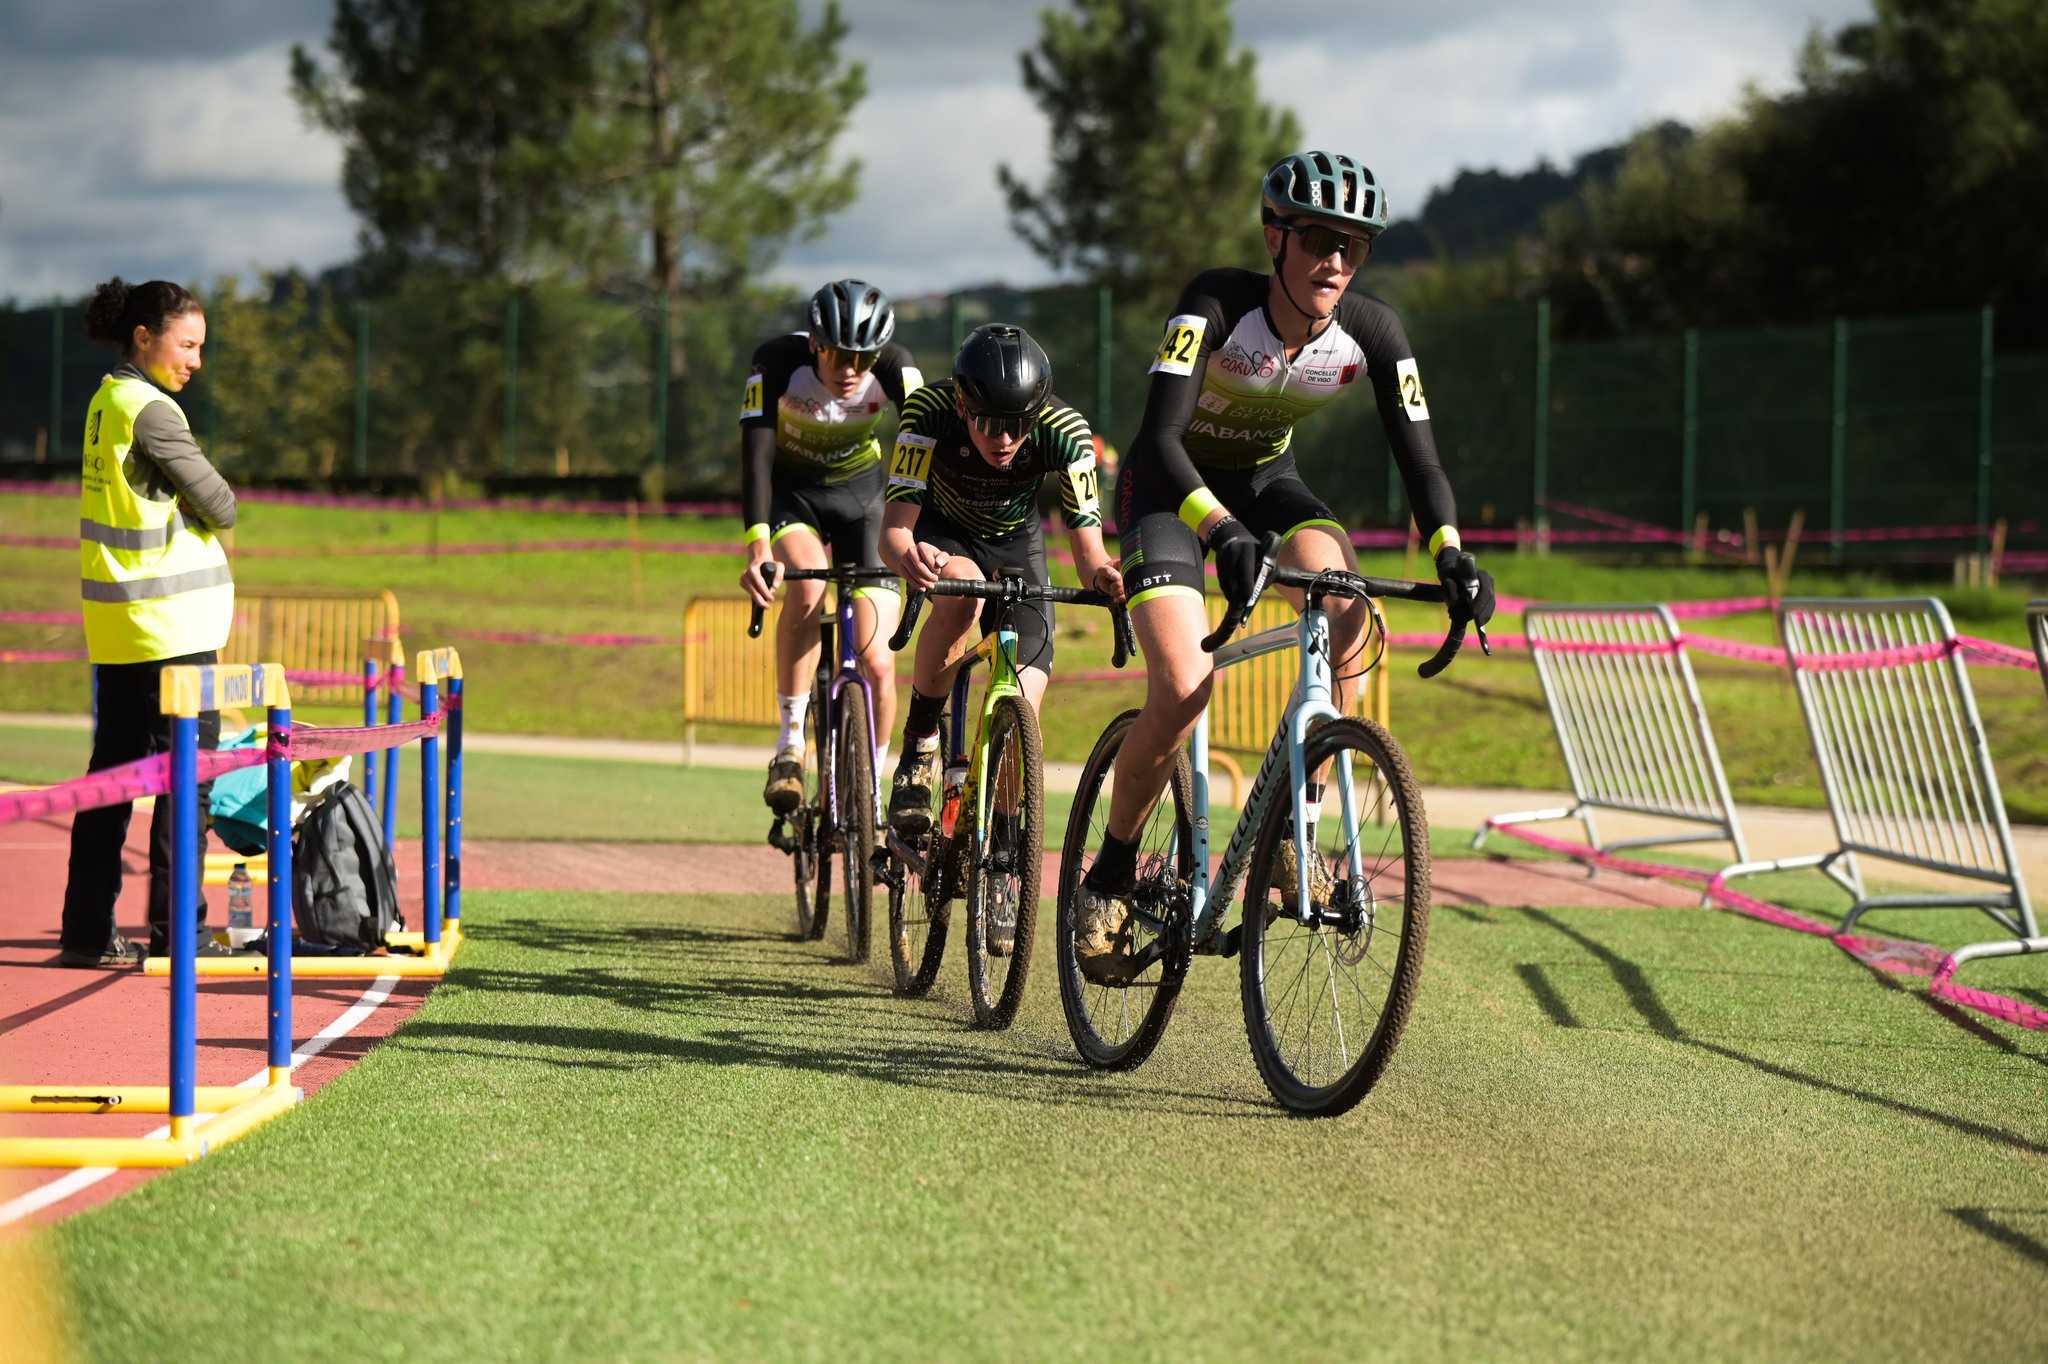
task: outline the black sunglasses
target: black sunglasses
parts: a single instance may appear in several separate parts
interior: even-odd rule
[[[994,436],[1023,436],[1029,433],[1038,420],[1038,414],[1018,415],[1004,415],[969,412],[968,417],[976,430],[985,435]]]
[[[1369,253],[1371,244],[1369,238],[1339,231],[1319,223],[1281,222],[1280,227],[1296,235],[1312,260],[1322,260],[1334,252],[1341,251],[1346,264],[1354,269],[1364,261]]]

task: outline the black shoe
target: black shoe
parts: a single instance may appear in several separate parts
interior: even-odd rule
[[[138,966],[143,962],[145,955],[140,945],[116,933],[107,946],[99,951],[66,947],[61,949],[57,959],[58,966],[73,968],[124,968]]]

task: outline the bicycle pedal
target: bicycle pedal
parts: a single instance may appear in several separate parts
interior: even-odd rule
[[[798,844],[788,830],[784,820],[778,816],[773,822],[767,836],[767,841],[771,847],[788,854],[793,854],[798,851]]]
[[[1237,956],[1241,948],[1243,924],[1235,925],[1222,935],[1218,948],[1218,955],[1229,958]]]

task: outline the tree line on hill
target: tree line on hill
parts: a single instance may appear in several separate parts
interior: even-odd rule
[[[228,467],[333,475],[364,454],[380,468],[473,471],[502,465],[508,428],[524,452],[572,452],[577,468],[667,466],[671,488],[732,483],[731,410],[739,370],[759,337],[796,319],[796,295],[763,282],[780,255],[854,200],[862,166],[834,150],[867,89],[864,69],[843,52],[849,22],[835,2],[807,17],[798,0],[713,5],[706,0],[338,0],[324,55],[295,49],[290,80],[302,110],[344,145],[343,190],[361,225],[358,259],[314,279],[285,275],[208,290],[219,351],[202,401]],[[1997,306],[2002,344],[2037,345],[2048,322],[2048,243],[2032,221],[2048,194],[2048,10],[2036,0],[1874,0],[1870,19],[1808,37],[1789,93],[1750,92],[1731,117],[1698,130],[1663,122],[1561,168],[1462,171],[1383,237],[1365,284],[1415,312],[1549,296],[1559,337],[1591,337]],[[1050,125],[1051,167],[1040,185],[997,167],[1014,231],[1059,272],[1112,290],[1125,318],[1155,317],[1194,271],[1222,261],[1263,262],[1246,186],[1302,138],[1291,110],[1260,97],[1252,54],[1236,42],[1228,0],[1071,0],[1045,12],[1020,77]],[[10,353],[35,361],[37,310],[0,309]],[[26,381],[8,404],[33,409],[41,389]],[[1143,367],[1117,378],[1121,393],[1136,393]]]

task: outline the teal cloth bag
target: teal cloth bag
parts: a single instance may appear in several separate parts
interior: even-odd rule
[[[266,766],[257,765],[223,774],[213,781],[208,807],[214,834],[233,852],[247,856],[261,855],[267,851],[267,815],[268,783]],[[222,750],[244,749],[260,746],[264,741],[262,731],[252,728],[232,736],[224,736],[217,746]]]

